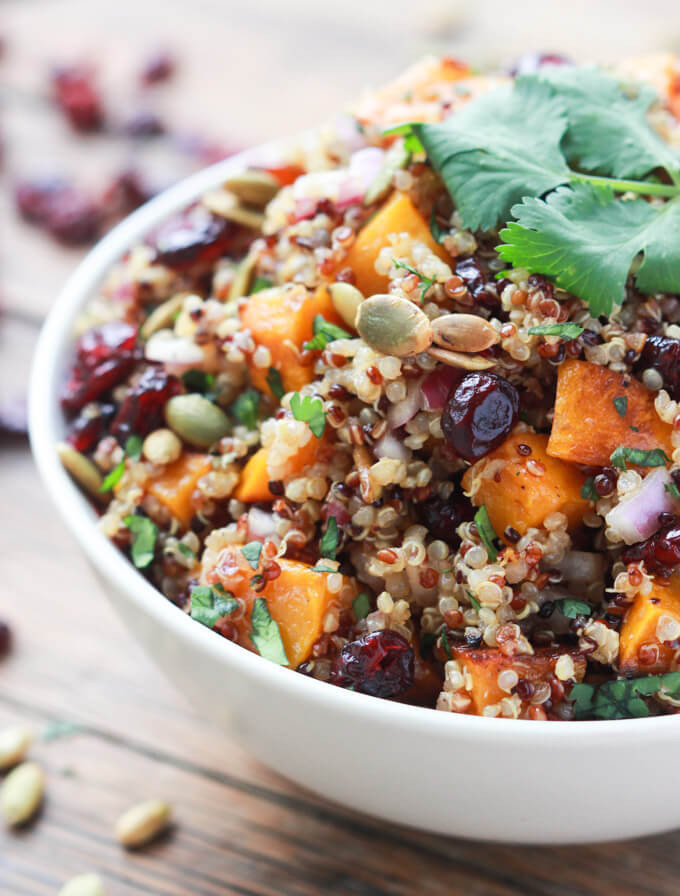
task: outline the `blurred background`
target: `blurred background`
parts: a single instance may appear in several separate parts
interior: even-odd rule
[[[58,291],[91,242],[143,199],[189,172],[247,146],[333,118],[366,87],[386,82],[424,53],[454,54],[480,68],[504,67],[526,52],[559,52],[581,62],[680,49],[679,0],[429,0],[127,0],[0,0],[0,558],[0,727],[26,721],[39,734],[33,753],[48,771],[46,810],[33,828],[13,836],[0,831],[0,894],[50,894],[70,875],[92,868],[102,871],[112,894],[335,893],[374,896],[384,893],[556,894],[677,893],[680,853],[678,835],[650,839],[643,844],[536,851],[460,843],[381,827],[325,805],[251,762],[172,692],[113,616],[92,575],[46,501],[28,452],[23,404],[30,361],[40,325]],[[177,802],[178,831],[142,856],[123,854],[109,836],[113,818],[135,800],[158,794]]]

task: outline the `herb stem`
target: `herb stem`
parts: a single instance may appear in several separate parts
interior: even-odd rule
[[[652,182],[619,179],[576,172],[573,172],[570,178],[572,182],[582,182],[611,187],[616,192],[631,192],[640,194],[673,198],[680,195],[680,182],[674,177],[674,185],[661,184]]]

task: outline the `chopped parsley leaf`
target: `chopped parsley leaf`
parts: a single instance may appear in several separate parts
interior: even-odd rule
[[[680,491],[675,483],[676,482],[665,483],[664,487],[665,491],[669,494],[675,499],[680,500]]]
[[[335,560],[339,541],[339,537],[337,521],[335,515],[328,518],[326,529],[321,538],[320,543],[320,556],[330,560]]]
[[[562,337],[568,340],[576,339],[585,329],[578,324],[571,322],[560,323],[531,327],[528,331],[530,335],[553,335]]]
[[[620,444],[611,455],[610,460],[614,466],[625,471],[628,463],[639,466],[655,467],[664,466],[671,460],[661,448],[647,450],[627,447]]]
[[[211,586],[193,586],[191,590],[191,618],[212,629],[220,619],[231,613],[238,607],[238,603],[231,593],[225,591],[221,584]]]
[[[497,559],[498,551],[494,543],[498,537],[491,524],[485,505],[481,505],[474,516],[474,521],[483,544],[487,550],[489,559],[492,563]]]
[[[186,558],[191,561],[195,561],[196,557],[195,553],[185,544],[180,541],[177,545],[178,551]]]
[[[452,654],[448,639],[446,628],[443,628],[441,632],[441,641],[446,655],[449,660],[453,659],[452,658]]]
[[[563,598],[555,601],[555,605],[563,616],[573,619],[580,615],[590,616],[592,612],[592,606],[584,601],[579,600],[575,598]]]
[[[574,719],[604,719],[642,718],[650,715],[650,707],[644,698],[660,698],[664,696],[677,700],[680,696],[680,672],[673,672],[665,674],[653,675],[634,679],[607,681],[600,684],[578,683],[573,686],[567,698],[574,703]]]
[[[303,344],[303,349],[308,350],[323,350],[329,343],[339,339],[350,338],[350,334],[342,328],[330,322],[326,321],[322,314],[317,314],[314,319],[313,324],[313,338]]]
[[[131,547],[131,557],[134,564],[138,569],[143,569],[150,565],[154,558],[158,529],[150,518],[131,513],[124,518],[124,523],[134,536]]]
[[[257,570],[259,565],[260,558],[262,550],[262,543],[256,541],[252,541],[241,548],[241,552],[253,570]]]
[[[595,501],[599,500],[600,496],[596,490],[594,482],[595,478],[594,476],[589,476],[580,489],[580,494],[583,499]]]
[[[231,407],[231,411],[238,421],[247,427],[251,431],[255,429],[257,423],[259,407],[261,395],[256,389],[250,388],[241,393]]]
[[[273,286],[273,281],[268,278],[260,276],[256,276],[254,280],[250,290],[250,295],[254,294],[269,288]]]
[[[299,421],[307,423],[310,429],[316,438],[321,438],[324,432],[326,423],[326,418],[324,410],[323,401],[319,398],[313,398],[307,395],[301,396],[297,391],[291,395],[290,405],[294,418]]]
[[[359,620],[365,618],[368,614],[371,608],[368,594],[365,592],[360,592],[354,600],[352,604],[352,608],[356,619]]]
[[[138,461],[141,456],[143,440],[140,436],[133,434],[127,439],[124,451],[124,456],[116,466],[105,478],[99,490],[101,492],[106,492],[112,490],[116,484],[120,481],[125,471],[125,457],[129,457],[132,461]]]
[[[276,398],[280,401],[285,393],[280,373],[275,368],[270,366],[266,378],[267,384]]]
[[[628,400],[626,396],[618,396],[612,399],[613,404],[617,412],[621,417],[625,417],[627,412],[627,406]]]
[[[192,368],[180,376],[187,391],[200,393],[211,399],[211,392],[215,383],[215,375],[208,373],[201,370]]]
[[[278,624],[271,616],[265,598],[258,598],[254,601],[251,613],[251,622],[252,630],[250,634],[250,638],[261,656],[281,665],[288,665],[289,661],[282,640]]]

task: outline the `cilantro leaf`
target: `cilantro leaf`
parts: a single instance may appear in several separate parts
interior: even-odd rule
[[[181,379],[188,392],[197,392],[203,394],[210,393],[215,383],[215,375],[193,368],[182,374]]]
[[[569,340],[575,339],[584,332],[584,328],[578,324],[571,322],[560,323],[531,327],[528,331],[530,335],[554,335],[562,337]]]
[[[325,558],[331,560],[335,560],[338,546],[339,538],[337,521],[335,515],[328,518],[326,529],[320,540],[320,555]]]
[[[324,432],[326,423],[326,419],[322,400],[318,398],[312,398],[308,395],[302,396],[297,392],[292,394],[290,404],[293,415],[296,420],[307,423],[311,431],[317,438],[321,438]]]
[[[280,401],[285,393],[280,373],[273,367],[269,367],[266,379],[267,384],[276,398]]]
[[[491,524],[485,505],[481,505],[474,516],[474,521],[481,539],[487,550],[488,555],[491,562],[495,561],[498,555],[498,551],[494,543],[498,537]]]
[[[408,264],[392,258],[393,266],[398,269],[404,269],[418,278],[421,285],[420,298],[421,304],[424,303],[425,296],[430,287],[436,283],[436,278],[428,278],[423,275],[415,268]]]
[[[256,276],[252,284],[249,295],[252,295],[258,292],[268,289],[273,286],[273,282],[268,278],[261,276]]]
[[[177,545],[178,551],[188,560],[193,562],[196,558],[195,553],[185,544],[180,541]]]
[[[626,281],[634,259],[643,251],[644,259],[636,274],[636,283],[643,292],[680,291],[680,245],[672,235],[680,231],[680,202],[672,201],[658,209],[642,199],[623,200],[615,198],[610,187],[576,183],[573,188],[561,187],[544,200],[528,198],[511,210],[518,220],[509,222],[500,235],[505,242],[497,250],[501,258],[519,267],[554,277],[558,286],[588,301],[593,316],[610,313],[615,302],[620,304],[624,298]]]
[[[154,558],[158,529],[149,517],[131,514],[124,517],[124,523],[134,536],[131,548],[131,557],[134,564],[138,569],[143,569],[150,565]]]
[[[474,230],[488,230],[509,219],[512,206],[527,196],[539,196],[570,180],[571,175],[559,145],[567,127],[566,107],[549,85],[524,79],[516,83],[493,90],[469,103],[441,124],[412,123],[411,130],[422,144],[432,165],[441,176],[462,218],[464,226]]]
[[[348,338],[352,335],[339,326],[327,321],[321,314],[317,314],[314,319],[313,324],[313,338],[303,344],[303,349],[308,350],[322,350],[331,342],[338,339]]]
[[[680,696],[680,671],[657,675],[652,675],[635,679],[606,681],[599,685],[580,683],[573,685],[568,698],[574,703],[574,719],[592,718],[597,719],[616,719],[648,717],[651,709],[643,698],[658,695],[668,696],[678,700]]]
[[[627,470],[627,463],[639,466],[655,467],[664,466],[668,463],[670,463],[670,459],[661,448],[644,450],[646,449],[631,448],[620,444],[611,455],[610,460],[613,466],[623,470]]]
[[[262,544],[257,541],[252,541],[242,547],[241,552],[244,557],[252,568],[253,570],[257,570],[258,568],[260,557],[262,550]]]
[[[589,476],[580,489],[580,494],[583,499],[595,501],[599,500],[600,496],[597,491],[594,484],[595,476]]]
[[[208,586],[193,586],[191,590],[191,618],[212,629],[220,619],[234,611],[239,604],[232,595],[224,590],[219,584],[212,587]]]
[[[680,170],[680,157],[650,126],[647,119],[648,109],[656,97],[654,89],[640,86],[634,95],[624,91],[615,78],[594,66],[546,66],[537,73],[525,76],[527,80],[549,84],[566,107],[569,123],[562,145],[568,160],[583,170],[619,177],[641,177],[657,167],[665,168],[669,173]]]
[[[626,396],[618,396],[614,398],[613,397],[612,402],[617,412],[621,417],[625,417],[627,412],[627,406],[628,400]]]
[[[265,598],[258,598],[254,601],[251,613],[251,620],[252,630],[250,634],[250,638],[261,656],[281,665],[288,665],[289,661],[282,640],[278,624],[272,619]]]
[[[371,608],[368,594],[365,592],[360,592],[354,600],[352,604],[352,608],[356,619],[359,620],[365,618],[368,614]]]
[[[124,451],[124,456],[116,466],[105,478],[99,490],[101,492],[106,492],[112,490],[116,484],[120,481],[125,471],[125,457],[130,457],[131,460],[138,461],[141,456],[143,441],[139,435],[133,434],[127,439]]]
[[[584,601],[579,600],[575,598],[564,598],[556,600],[555,604],[561,614],[566,617],[572,619],[580,615],[590,616],[592,612],[592,606]]]
[[[250,430],[254,430],[257,423],[258,414],[261,395],[257,390],[250,388],[240,394],[232,406],[231,410],[236,419]]]

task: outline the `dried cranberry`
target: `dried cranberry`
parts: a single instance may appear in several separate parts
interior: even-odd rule
[[[153,54],[146,62],[141,72],[140,79],[143,85],[147,86],[167,80],[174,74],[176,66],[176,61],[172,54],[166,50],[161,50]]]
[[[155,261],[178,271],[183,271],[194,266],[210,264],[227,252],[232,245],[239,230],[238,226],[199,207],[195,207],[184,214],[173,218],[159,229],[153,238],[153,244],[156,251]]]
[[[503,377],[489,373],[468,373],[449,397],[441,421],[442,430],[447,441],[461,458],[473,462],[483,457],[503,442],[518,420],[519,396],[515,387]]]
[[[69,378],[62,391],[61,402],[63,408],[69,411],[79,411],[87,403],[96,399],[122,381],[131,372],[137,357],[136,340],[138,331],[132,326],[122,321],[112,321],[87,331],[80,339],[77,347],[76,360]]]
[[[52,177],[25,180],[18,183],[15,190],[15,200],[18,210],[24,219],[48,230],[55,238],[68,245],[80,245],[93,242],[100,234],[101,217],[98,208],[89,198],[63,179]]]
[[[500,305],[495,285],[488,283],[478,262],[473,258],[467,258],[457,263],[455,270],[455,274],[462,279],[469,293],[478,304],[491,309],[496,309]],[[493,290],[488,289],[491,284]]]
[[[0,619],[0,657],[5,656],[9,651],[11,647],[12,638],[10,626]]]
[[[176,377],[165,372],[162,368],[148,367],[128,393],[121,405],[113,421],[110,431],[122,445],[132,433],[144,436],[162,424],[164,404],[172,397],[182,391],[180,380]]]
[[[79,452],[86,453],[93,449],[102,437],[106,434],[108,425],[116,410],[115,404],[109,403],[93,404],[87,406],[84,412],[79,415],[74,422],[68,437],[69,443]]]
[[[671,522],[667,523],[656,533],[644,541],[630,547],[624,551],[622,558],[625,563],[643,562],[648,573],[668,577],[680,563],[680,521],[677,517]]]
[[[574,64],[569,58],[559,54],[553,53],[526,53],[518,58],[511,67],[509,73],[514,76],[530,74],[534,73],[544,66],[549,65],[569,65]]]
[[[452,496],[447,500],[435,494],[423,501],[415,504],[415,510],[420,523],[427,528],[429,535],[436,539],[443,540],[452,547],[456,548],[460,543],[460,539],[456,533],[457,528],[462,522],[473,519],[473,508],[469,501],[462,496]]]
[[[402,636],[390,630],[383,630],[365,635],[344,645],[335,661],[331,670],[330,682],[346,687],[353,687],[356,691],[384,698],[395,697],[407,690],[414,683],[414,650]]]
[[[647,338],[639,359],[636,369],[641,371],[651,367],[659,372],[663,380],[664,386],[675,400],[680,399],[680,340],[668,337],[651,335]]]
[[[103,212],[107,217],[115,220],[125,216],[135,210],[149,200],[154,195],[136,171],[129,169],[123,171],[112,181],[104,192],[101,199],[101,207]]]
[[[94,80],[94,72],[89,66],[75,65],[61,68],[55,71],[52,77],[52,84],[55,101],[73,128],[82,132],[89,132],[98,130],[103,126],[104,117],[102,101]]]

